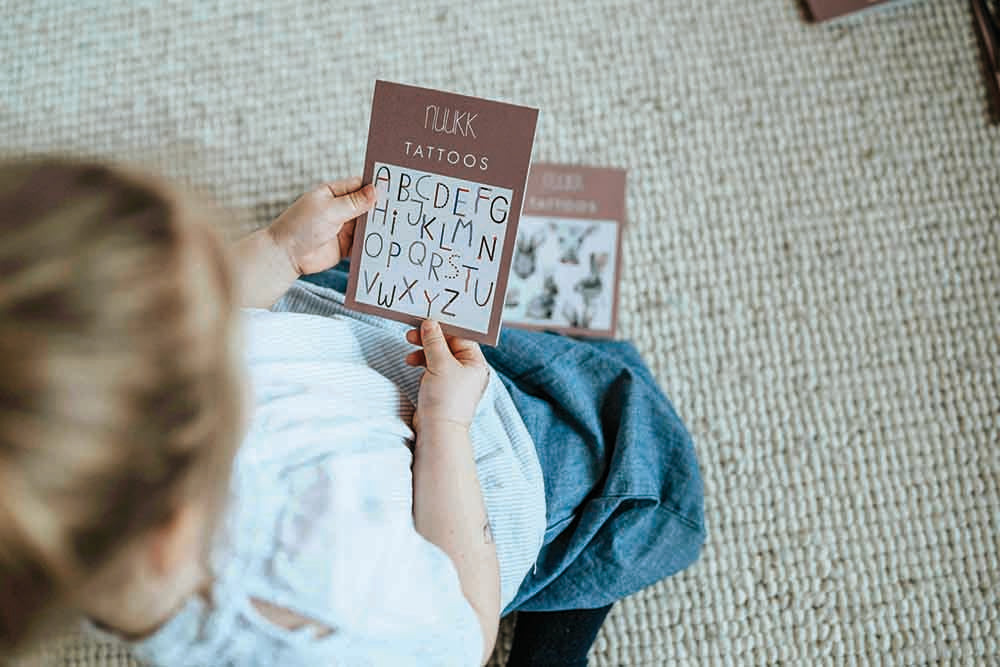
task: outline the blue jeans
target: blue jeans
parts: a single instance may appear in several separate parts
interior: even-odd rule
[[[683,569],[696,560],[705,539],[703,487],[691,437],[634,346],[630,342],[607,340],[579,340],[551,333],[504,329],[496,347],[483,347],[484,354],[510,393],[534,441],[543,473],[547,511],[547,530],[536,566],[525,578],[515,598],[504,611],[548,611],[603,607]],[[310,282],[345,292],[347,264],[343,263],[334,269],[303,278]]]

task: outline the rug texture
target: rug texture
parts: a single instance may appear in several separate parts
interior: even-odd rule
[[[36,0],[0,0],[0,149],[8,158],[52,151],[147,163],[242,213],[232,235],[265,223],[302,191],[321,180],[361,172],[373,79],[382,78],[509,100],[541,108],[535,159],[628,167],[628,217],[619,335],[635,340],[695,436],[706,485],[710,540],[694,568],[616,605],[591,653],[593,665],[754,664],[1000,664],[1000,133],[988,121],[986,90],[970,11],[965,0],[924,0],[829,27],[806,24],[795,0],[676,0],[599,2],[508,0],[409,3],[288,1],[179,3]],[[47,646],[33,662],[76,667],[133,665],[122,650],[72,638]],[[501,665],[510,628],[506,625],[495,662]]]

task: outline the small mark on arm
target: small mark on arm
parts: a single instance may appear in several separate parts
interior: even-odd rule
[[[483,529],[483,533],[484,543],[489,544],[494,544],[494,538],[490,524],[488,520],[484,524]]]

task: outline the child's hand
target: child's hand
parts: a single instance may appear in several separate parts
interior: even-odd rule
[[[294,270],[300,275],[319,272],[335,266],[342,258],[349,256],[353,237],[356,217],[368,211],[376,201],[374,189],[371,185],[361,188],[361,178],[355,177],[322,185],[300,197],[268,227],[267,232],[277,245],[286,252]]]
[[[476,409],[488,382],[489,369],[478,343],[451,336],[445,336],[437,322],[426,320],[419,329],[408,331],[405,339],[412,344],[421,345],[424,349],[411,352],[404,360],[411,366],[423,366],[427,369],[422,377],[414,420],[414,428],[419,434],[422,429],[439,427],[468,429],[472,422]]]

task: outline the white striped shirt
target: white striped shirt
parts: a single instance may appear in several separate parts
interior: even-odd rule
[[[412,518],[411,421],[422,371],[405,365],[403,356],[413,349],[403,338],[406,325],[348,311],[335,291],[300,282],[270,311],[246,310],[246,352],[255,402],[252,425],[235,461],[231,502],[213,564],[218,574],[211,605],[196,598],[152,637],[135,646],[138,656],[161,665],[478,665],[483,640],[476,616],[463,596],[454,566],[443,552],[416,533]],[[539,552],[546,523],[541,472],[533,443],[506,389],[493,372],[470,431],[480,483],[496,544],[500,569],[502,606],[510,602]],[[295,632],[276,628],[258,615],[249,600],[256,598],[281,606],[334,630],[323,638],[307,627]]]

